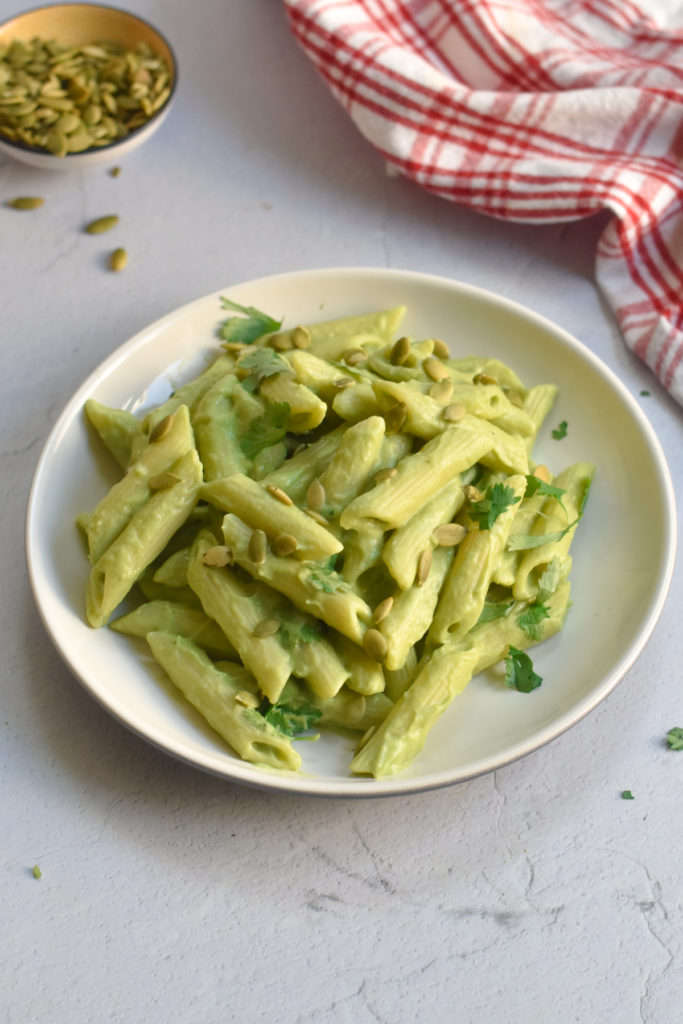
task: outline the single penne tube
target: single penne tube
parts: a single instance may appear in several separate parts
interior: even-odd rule
[[[362,380],[355,383],[351,386],[342,388],[332,400],[332,408],[339,417],[348,422],[355,422],[381,413],[381,409],[371,382]]]
[[[405,314],[406,307],[400,306],[383,311],[343,318],[306,325],[311,340],[307,350],[324,359],[331,361],[339,361],[346,350],[353,347],[358,347],[369,342],[377,347],[381,347],[393,338]]]
[[[125,470],[130,462],[134,444],[134,440],[140,429],[140,421],[129,411],[108,407],[93,399],[88,399],[84,407],[87,418],[94,428],[103,443],[113,456],[121,469]]]
[[[310,389],[326,403],[330,404],[340,391],[337,383],[344,374],[339,367],[334,365],[305,349],[294,349],[283,354],[292,368],[299,383]]]
[[[274,768],[295,771],[300,767],[301,758],[293,748],[290,740],[263,718],[254,707],[246,706],[240,699],[243,688],[226,673],[219,671],[200,648],[189,640],[161,632],[152,632],[146,637],[152,653],[174,684],[220,736],[246,761]]]
[[[191,412],[199,400],[216,382],[227,374],[234,372],[235,362],[234,356],[228,353],[223,353],[216,358],[198,375],[183,385],[177,388],[167,400],[150,411],[142,420],[140,434],[136,442],[139,447],[144,447],[153,429],[167,416],[176,412],[181,406],[186,405]]]
[[[275,633],[260,637],[257,625],[272,618],[273,601],[266,587],[244,584],[229,566],[207,566],[203,560],[207,550],[216,545],[215,539],[203,532],[195,543],[188,571],[188,582],[199,598],[205,613],[215,621],[237,651],[242,662],[254,675],[264,695],[273,703],[277,701],[292,670],[291,654],[283,648]]]
[[[262,413],[262,405],[257,399],[247,393],[234,374],[227,374],[205,392],[197,404],[191,419],[196,444],[204,471],[204,480],[208,482],[237,472],[246,473],[250,461],[241,448],[239,442],[239,425],[235,411],[234,394],[241,392],[253,403],[253,418]]]
[[[326,637],[306,643],[300,643],[291,651],[293,674],[306,681],[313,693],[323,700],[334,697],[349,679],[350,670],[333,644]]]
[[[418,560],[422,552],[432,543],[431,539],[433,531],[441,525],[450,523],[464,502],[464,492],[460,479],[457,477],[450,481],[438,492],[404,524],[398,527],[390,536],[382,552],[382,560],[400,588],[405,590],[412,586],[415,580]]]
[[[343,544],[325,527],[307,515],[296,504],[286,504],[268,490],[266,486],[241,474],[235,474],[206,485],[201,489],[201,497],[223,511],[231,512],[253,529],[263,530],[271,540],[281,534],[287,534],[296,539],[297,547],[293,553],[297,559],[316,560],[327,559],[343,550]]]
[[[378,778],[397,774],[407,768],[423,748],[428,732],[457,695],[463,691],[471,679],[478,659],[478,650],[475,644],[449,644],[438,648],[425,661],[412,684],[395,703],[385,718],[358,751],[351,762],[351,771],[357,774],[370,774]]]
[[[479,460],[483,465],[495,471],[507,474],[529,473],[529,465],[526,438],[509,434],[498,427],[492,422],[468,414],[461,420],[461,426],[471,430],[477,430],[483,433],[489,438],[490,444],[489,450]]]
[[[396,474],[380,483],[351,502],[341,514],[340,523],[344,529],[362,529],[366,520],[375,519],[389,528],[398,527],[413,515],[454,477],[484,457],[490,449],[491,442],[488,434],[455,425],[445,430],[423,446],[419,451],[402,459],[396,467]]]
[[[548,639],[560,631],[564,624],[570,605],[570,582],[566,580],[559,584],[554,593],[548,597],[545,603],[548,615],[537,624],[537,638],[533,637],[519,625],[519,618],[529,606],[529,602],[515,602],[506,616],[475,626],[468,636],[479,652],[474,675],[502,661],[507,654],[510,646],[524,650]]]
[[[278,403],[287,402],[289,409],[288,429],[296,433],[304,433],[314,429],[321,424],[327,412],[327,405],[314,391],[298,382],[293,375],[286,373],[280,373],[264,379],[261,383],[259,392],[262,398],[271,403]]]
[[[184,604],[162,600],[155,600],[141,605],[132,611],[110,623],[111,629],[125,634],[143,638],[150,632],[165,632],[192,640],[200,647],[224,658],[238,660],[239,656],[236,650],[214,621],[207,616],[200,608],[190,607]]]
[[[385,420],[379,416],[374,416],[347,427],[340,444],[327,466],[319,478],[326,495],[325,508],[337,511],[345,507],[364,489],[380,455],[385,434]]]
[[[516,600],[531,600],[538,593],[538,578],[542,569],[555,558],[566,563],[586,494],[594,475],[594,465],[583,462],[573,465],[559,474],[553,479],[553,486],[565,491],[560,502],[552,496],[546,499],[539,514],[532,524],[529,533],[534,539],[548,537],[547,542],[523,551],[512,590]],[[511,543],[517,538],[517,532],[510,536]],[[557,534],[562,534],[558,539]]]
[[[168,432],[160,439],[147,444],[138,457],[130,466],[125,476],[112,487],[92,512],[88,524],[89,559],[94,565],[130,522],[133,517],[150,499],[152,492],[150,485],[159,474],[169,471],[171,466],[194,447],[189,417],[189,411],[186,406],[180,406],[174,415]]]
[[[282,488],[296,504],[304,505],[308,487],[314,478],[322,472],[329,462],[340,443],[346,428],[346,424],[342,424],[312,443],[304,446],[282,465],[262,478],[262,484]]]
[[[523,410],[532,423],[533,429],[527,440],[527,445],[530,452],[541,426],[554,404],[559,388],[553,384],[543,384],[532,387],[526,392],[523,402]]]
[[[465,636],[478,620],[481,614],[494,571],[507,540],[516,510],[515,503],[509,503],[497,517],[489,529],[477,528],[473,525],[459,545],[452,566],[444,583],[428,635],[429,642],[433,644],[453,643]],[[526,490],[526,478],[521,475],[514,475],[506,479],[505,486],[511,490],[518,503]]]
[[[143,507],[136,512],[122,531],[93,566],[89,578],[86,596],[86,615],[90,624],[95,627],[103,625],[147,567],[166,547],[173,536],[186,520],[195,506],[201,482],[202,467],[194,448],[171,466],[175,481],[163,490],[156,491]]]
[[[399,670],[404,666],[411,650],[428,631],[432,622],[442,586],[453,562],[454,552],[452,548],[441,547],[434,550],[429,574],[421,586],[412,586],[408,589],[395,593],[391,610],[378,627],[387,642],[388,650],[385,663],[389,670]]]
[[[280,557],[266,551],[263,561],[255,562],[248,551],[252,530],[235,515],[227,514],[223,522],[223,532],[225,543],[232,551],[235,562],[249,573],[253,578],[261,580],[290,599],[298,609],[320,619],[339,632],[360,644],[370,617],[370,609],[361,596],[354,592],[338,573],[314,562],[302,563],[291,557]]]
[[[181,587],[186,585],[187,581],[186,574],[190,556],[190,547],[184,547],[175,551],[164,560],[155,570],[153,574],[153,578],[154,582],[166,585],[170,587]]]

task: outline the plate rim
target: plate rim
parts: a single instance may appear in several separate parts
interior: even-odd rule
[[[115,349],[91,371],[62,408],[43,445],[35,467],[28,496],[25,523],[25,554],[30,585],[36,606],[50,640],[69,671],[97,703],[136,736],[179,761],[227,781],[267,791],[306,796],[366,798],[407,795],[434,790],[474,779],[528,756],[570,730],[606,699],[632,667],[651,637],[666,602],[674,572],[677,548],[677,528],[675,491],[664,451],[652,425],[630,391],[614,371],[590,348],[554,321],[517,301],[484,288],[442,275],[399,268],[340,266],[287,271],[236,282],[180,305],[139,330]],[[651,455],[661,487],[665,518],[664,557],[656,575],[656,596],[638,632],[601,686],[534,736],[518,742],[500,754],[470,762],[466,769],[448,770],[416,777],[393,776],[379,779],[351,776],[347,779],[323,779],[305,774],[275,773],[234,758],[221,767],[208,763],[209,759],[186,754],[127,720],[99,694],[78,670],[53,629],[38,582],[33,559],[33,536],[37,519],[36,499],[53,450],[94,387],[107,378],[139,348],[151,343],[154,336],[193,310],[241,289],[252,289],[296,279],[319,280],[347,276],[408,280],[418,285],[438,286],[473,297],[535,323],[541,329],[553,335],[588,362],[612,386],[636,422]]]

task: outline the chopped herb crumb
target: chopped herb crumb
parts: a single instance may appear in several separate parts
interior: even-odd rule
[[[651,392],[648,390],[644,389],[640,391],[640,395],[643,396],[650,396]]]
[[[670,749],[677,750],[683,750],[683,728],[679,727],[673,727],[667,734],[667,739]]]
[[[632,794],[631,790],[624,790],[621,794],[622,799],[629,800],[633,800],[634,798],[633,794]]]
[[[563,439],[567,436],[568,424],[566,420],[564,420],[559,423],[558,427],[551,431],[552,437],[557,440]]]

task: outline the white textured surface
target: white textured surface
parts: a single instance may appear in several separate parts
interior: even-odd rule
[[[431,1022],[655,1023],[679,1020],[683,967],[680,795],[683,789],[683,754],[666,749],[665,732],[683,721],[681,610],[683,587],[678,573],[659,625],[639,661],[607,701],[568,734],[522,761],[465,785],[403,799],[361,802],[293,798],[233,787],[175,762],[128,733],[95,704],[64,669],[41,626],[28,589],[23,554],[23,518],[28,488],[40,448],[59,411],[87,374],[124,340],[172,308],[231,283],[296,268],[341,265],[389,266],[438,273],[488,288],[535,308],[587,343],[638,395],[667,453],[680,502],[683,476],[680,411],[623,345],[592,283],[592,260],[601,219],[557,227],[506,226],[448,205],[388,175],[293,44],[277,0],[139,0],[134,9],[164,30],[180,57],[180,90],[173,114],[152,140],[126,160],[118,180],[99,170],[62,176],[0,161],[0,201],[22,193],[46,196],[44,208],[27,214],[0,208],[2,255],[2,472],[5,510],[2,537],[2,686],[3,964],[0,974],[5,1019],[14,1022],[257,1022],[343,1024]],[[78,230],[89,219],[112,211],[122,216],[116,235],[88,237]],[[120,276],[105,272],[106,253],[118,243],[128,247],[131,264]],[[0,0],[0,18],[14,13],[16,5]]]

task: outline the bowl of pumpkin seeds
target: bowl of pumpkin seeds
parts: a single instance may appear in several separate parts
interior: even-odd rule
[[[170,111],[176,90],[177,68],[174,53],[165,38],[149,23],[128,11],[98,4],[67,3],[34,8],[0,23],[0,152],[37,167],[52,169],[74,169],[117,159],[146,141],[156,131]]]

